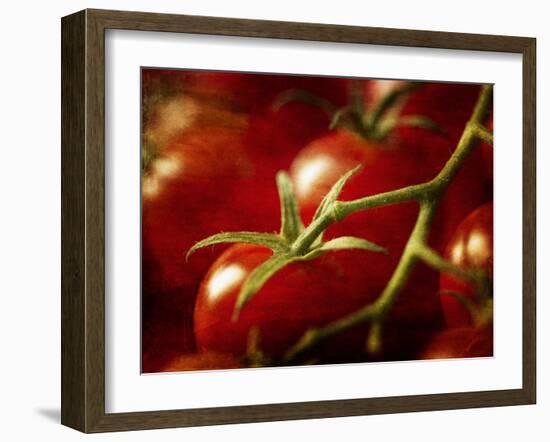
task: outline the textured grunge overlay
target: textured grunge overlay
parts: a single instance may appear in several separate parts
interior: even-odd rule
[[[475,84],[444,83],[143,68],[141,72],[142,326],[142,369],[143,373],[317,364],[359,363],[424,359],[486,357],[493,355],[493,176],[492,87]]]

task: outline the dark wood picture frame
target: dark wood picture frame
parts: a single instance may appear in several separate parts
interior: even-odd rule
[[[535,305],[536,237],[535,137],[536,93],[536,42],[533,38],[330,25],[99,10],[85,10],[62,18],[62,403],[61,420],[63,424],[85,432],[96,432],[317,418],[510,405],[533,404],[536,399],[536,309]],[[522,55],[523,64],[523,385],[520,389],[292,403],[110,414],[105,412],[105,276],[104,261],[105,239],[105,79],[105,29],[154,31],[318,41],[517,53]]]

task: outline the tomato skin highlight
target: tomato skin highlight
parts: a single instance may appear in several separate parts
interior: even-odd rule
[[[272,252],[268,249],[257,246],[238,244],[226,250],[211,267],[200,287],[194,314],[195,334],[200,350],[229,352],[240,358],[246,353],[250,332],[255,328],[259,330],[260,350],[272,358],[280,358],[310,327],[319,327],[349,314],[374,301],[381,294],[365,285],[364,266],[358,265],[358,256],[356,251],[344,251],[332,252],[308,262],[290,264],[275,274],[257,294],[243,308],[237,320],[231,320],[239,290],[247,276],[259,265],[271,256]],[[423,301],[405,297],[403,303],[388,318],[387,344],[382,354],[376,357],[383,359],[411,359],[434,329],[424,321],[427,310],[423,308],[422,318],[413,317],[410,312],[411,306],[418,307]],[[320,363],[338,361],[348,361],[372,359],[366,354],[365,343],[369,327],[368,323],[332,338],[310,356],[320,358]],[[426,293],[435,293],[432,288],[426,287]],[[405,341],[409,347],[403,348]]]
[[[274,173],[287,167],[295,153],[305,143],[326,129],[327,119],[319,109],[300,103],[292,103],[276,111],[270,108],[275,95],[290,87],[300,87],[334,96],[343,91],[332,86],[343,82],[339,79],[314,79],[280,76],[244,76],[235,74],[164,70],[143,70],[144,106],[142,117],[144,148],[153,147],[153,156],[142,182],[142,218],[143,350],[142,366],[145,372],[159,371],[177,354],[195,350],[192,315],[199,284],[211,264],[227,246],[217,246],[213,252],[197,254],[186,263],[185,252],[198,241],[220,231],[247,230],[271,231],[277,229],[280,215]]]
[[[446,248],[445,258],[458,267],[464,269],[477,269],[485,271],[492,280],[493,273],[493,203],[488,203],[475,210],[462,221]],[[440,273],[440,293],[442,306],[446,321],[448,327],[461,327],[473,325],[473,319],[467,308],[456,297],[450,296],[449,292],[458,293],[473,302],[477,307],[481,307],[479,297],[471,283],[449,273]]]
[[[193,124],[168,127],[153,113],[148,127],[156,132],[162,159],[183,158],[191,173],[171,172],[169,164],[161,162],[159,188],[143,198],[143,364],[144,372],[238,368],[252,330],[259,328],[261,350],[277,359],[311,327],[322,326],[374,301],[381,294],[398,262],[418,214],[418,203],[395,204],[355,214],[326,230],[325,239],[346,235],[362,237],[388,248],[388,255],[357,251],[336,251],[310,262],[293,264],[277,273],[243,309],[237,322],[231,320],[239,287],[250,272],[271,256],[271,251],[252,245],[220,246],[197,252],[185,263],[185,252],[197,241],[220,231],[277,231],[279,226],[279,204],[275,184],[275,172],[290,168],[304,221],[309,222],[322,197],[340,176],[359,164],[364,167],[346,186],[340,199],[349,200],[424,182],[436,175],[451,155],[469,115],[479,88],[468,84],[451,94],[444,85],[428,85],[417,92],[420,97],[403,103],[403,113],[429,116],[445,130],[445,136],[418,128],[400,128],[384,143],[367,142],[347,130],[328,130],[324,112],[303,103],[288,103],[276,112],[270,107],[275,95],[291,87],[302,87],[342,105],[346,101],[342,79],[320,79],[223,73],[187,73],[183,89],[192,99],[180,95],[181,103],[162,103],[166,106],[193,103],[207,96],[208,106],[222,104],[223,110],[200,112]],[[365,354],[365,342],[370,326],[365,324],[328,340],[310,356],[322,362],[417,359],[419,352],[443,325],[442,307],[447,317],[459,317],[465,312],[438,294],[438,274],[419,262],[384,324],[382,353],[375,355]],[[437,212],[429,243],[441,252],[460,222],[472,209],[492,198],[492,147],[474,150],[452,182]],[[316,161],[323,171],[304,185],[300,173]],[[194,352],[198,346],[202,353],[178,357],[183,353]],[[471,324],[462,318],[455,325],[462,327]],[[231,269],[213,283],[222,269]],[[456,109],[445,112],[451,102]],[[445,275],[439,277],[442,288]]]
[[[242,149],[239,153],[239,132],[213,128],[208,130],[189,130],[173,138],[156,161],[169,162],[165,166],[170,171],[170,161],[174,162],[173,173],[162,174],[158,177],[144,176],[142,183],[142,222],[143,354],[142,365],[145,372],[158,371],[170,359],[181,352],[195,350],[195,339],[193,334],[192,317],[196,295],[200,281],[210,265],[216,257],[215,253],[203,254],[186,263],[185,253],[194,243],[205,237],[223,230],[234,230],[232,212],[224,197],[224,190],[230,189],[246,171],[248,162]],[[224,155],[229,143],[232,147],[232,155]],[[146,191],[147,179],[152,179],[150,190]]]
[[[174,163],[174,175],[160,178],[159,184],[151,183],[151,191],[146,191],[148,178],[144,177],[143,185],[142,216],[144,244],[149,256],[153,257],[160,267],[159,284],[173,287],[199,281],[209,264],[201,264],[201,257],[190,263],[185,262],[185,252],[197,241],[207,236],[233,227],[229,207],[226,203],[225,192],[238,182],[239,176],[246,175],[249,164],[243,150],[239,151],[240,135],[234,132],[212,128],[187,132],[172,140],[164,156]],[[228,145],[232,147],[231,156],[224,153]],[[205,211],[203,207],[209,207],[210,211]]]
[[[322,198],[339,177],[356,166],[361,165],[362,169],[347,182],[339,199],[345,201],[389,191],[424,182],[429,174],[424,168],[420,158],[411,150],[403,149],[396,143],[371,143],[345,130],[337,130],[315,140],[303,149],[292,164],[290,171],[302,216],[305,222],[309,222]],[[387,255],[352,252],[351,265],[361,270],[363,278],[360,289],[366,292],[381,294],[393,273],[416,221],[418,213],[418,203],[412,202],[379,207],[356,213],[329,227],[325,233],[326,239],[347,235],[362,237],[385,247],[389,251]],[[416,329],[420,337],[424,331],[436,329],[441,325],[441,312],[436,293],[437,274],[419,262],[394,307],[385,332],[387,340],[394,344],[386,344],[387,358],[401,359],[411,357],[407,347],[414,348],[412,343],[403,344],[407,333],[397,333],[398,327],[405,327],[411,335]],[[390,337],[395,332],[393,342]]]
[[[354,268],[345,266],[345,252],[332,253],[308,262],[291,264],[276,273],[242,310],[237,321],[231,319],[240,287],[249,274],[273,254],[270,250],[259,246],[236,244],[225,251],[212,266],[201,285],[195,309],[195,332],[199,347],[206,350],[230,352],[236,355],[245,354],[250,331],[255,327],[259,327],[260,349],[273,357],[279,357],[294,344],[309,327],[322,325],[360,307],[366,300],[364,295],[358,290],[359,276]]]
[[[415,127],[401,126],[397,128],[396,134],[405,149],[413,150],[419,155],[432,178],[436,176],[448,160],[459,142],[463,131],[471,115],[480,92],[480,86],[471,84],[426,83],[414,91],[404,104],[401,115],[420,115],[428,118],[437,124],[441,132]],[[430,237],[430,244],[441,253],[460,222],[473,210],[480,205],[492,199],[492,177],[489,173],[488,156],[492,156],[492,148],[479,141],[451,182],[439,204]]]
[[[276,173],[281,170],[288,170],[294,158],[306,144],[328,132],[329,119],[321,109],[308,103],[298,102],[289,102],[277,108],[273,106],[278,95],[293,88],[317,95],[338,105],[344,104],[346,97],[347,79],[319,78],[284,77],[268,75],[260,75],[253,81],[258,92],[263,91],[263,95],[257,98],[249,115],[249,123],[243,137],[246,153],[251,160],[250,173],[240,179],[239,183],[228,196],[235,211],[238,230],[273,231],[278,229],[280,220],[278,195],[275,184]],[[237,88],[246,89],[245,82]],[[240,99],[247,98],[245,93]]]
[[[143,161],[142,188],[142,292],[143,314],[142,339],[142,369],[146,372],[160,371],[169,360],[182,352],[195,350],[195,341],[192,329],[192,314],[199,283],[215,256],[203,255],[189,264],[185,260],[185,252],[197,241],[221,230],[233,229],[231,211],[224,194],[250,171],[250,161],[243,146],[242,137],[248,121],[245,115],[214,107],[209,100],[200,100],[185,91],[150,101],[144,123],[142,148],[146,154]],[[170,75],[170,84],[182,80],[182,74]],[[162,83],[155,85],[155,92],[162,88]],[[156,72],[152,79],[156,79],[160,76]],[[211,210],[205,211],[207,205]]]
[[[367,142],[348,131],[340,130],[329,134],[314,141],[303,149],[293,162],[290,172],[302,216],[305,222],[309,223],[322,199],[339,177],[358,165],[362,166],[361,170],[346,183],[339,200],[346,201],[396,189],[423,181],[422,170],[415,168],[411,162],[416,160],[405,151],[400,150],[398,146],[378,144]],[[362,237],[385,247],[388,251],[388,256],[356,253],[360,264],[370,276],[369,287],[376,291],[381,291],[389,279],[401,255],[416,220],[419,208],[415,202],[374,208],[354,214],[328,228],[325,234],[326,239],[348,235]],[[433,279],[433,274],[426,274],[425,279]]]

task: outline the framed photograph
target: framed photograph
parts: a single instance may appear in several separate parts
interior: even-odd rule
[[[62,18],[62,423],[83,433],[528,404],[536,401],[535,300],[535,38],[96,10],[87,10]]]

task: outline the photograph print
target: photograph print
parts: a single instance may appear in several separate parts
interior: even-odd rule
[[[492,85],[442,82],[150,68],[141,68],[141,153],[142,373],[172,372],[351,363],[367,363],[493,356],[493,107]]]

